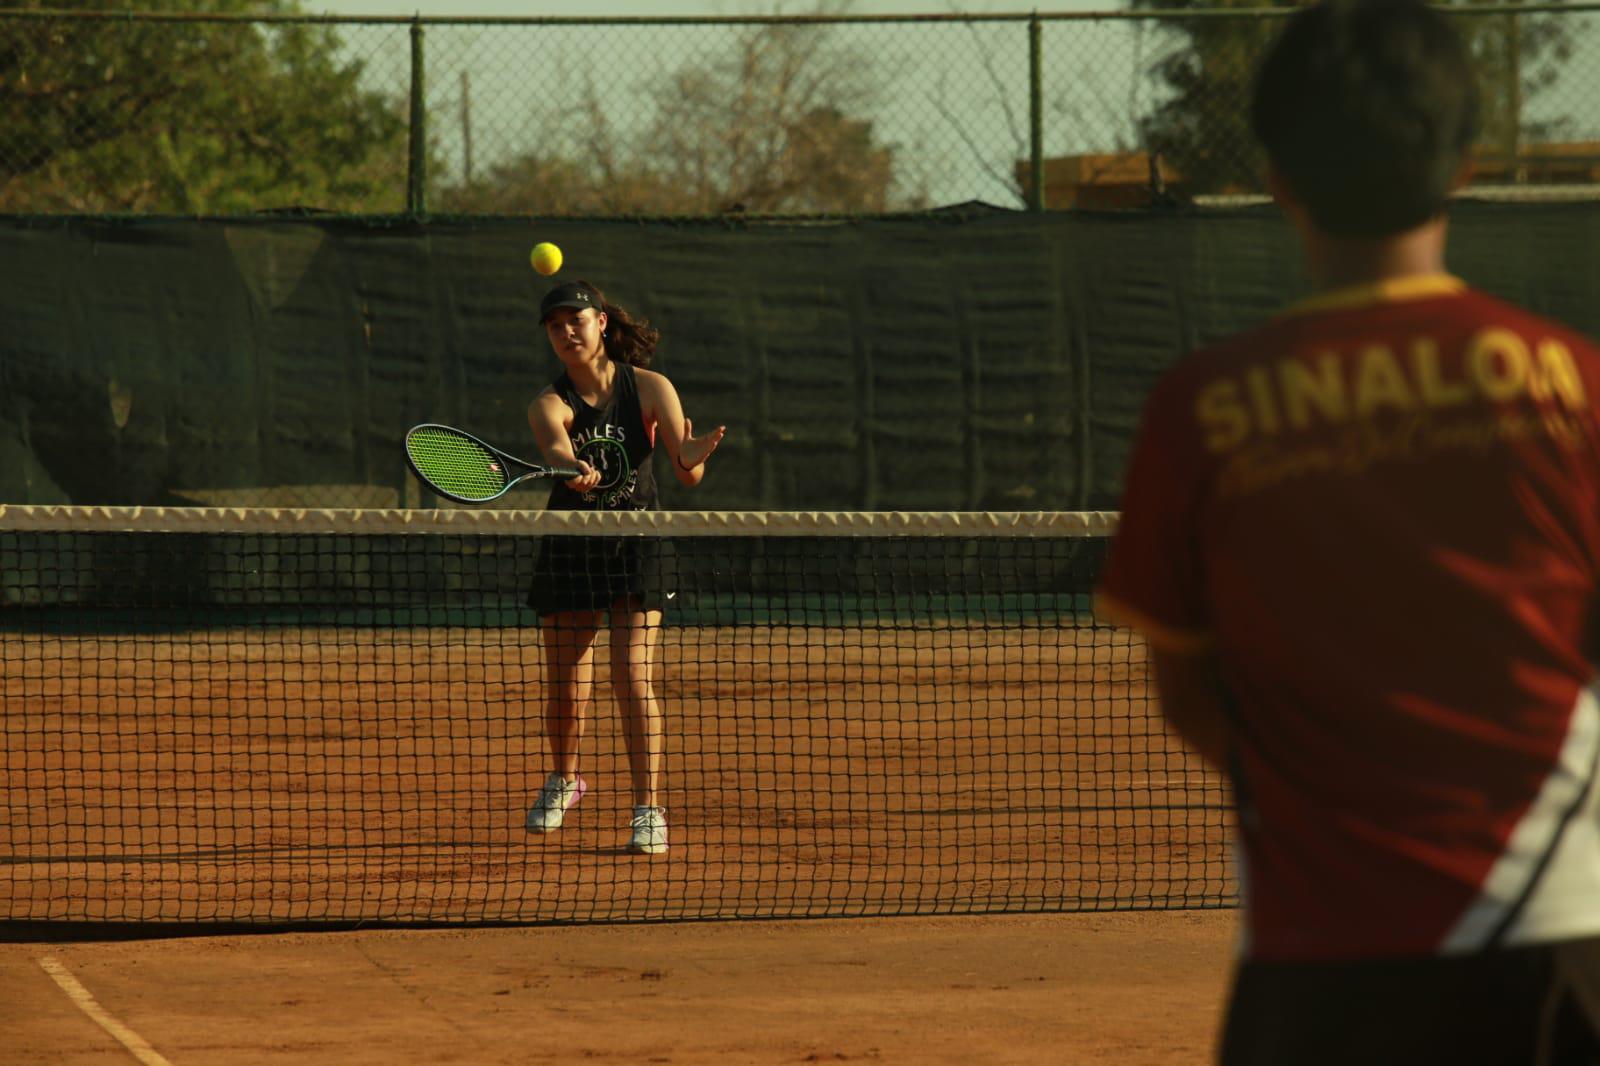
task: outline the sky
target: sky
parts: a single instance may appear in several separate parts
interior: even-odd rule
[[[856,27],[839,32],[871,55],[884,80],[879,107],[867,113],[881,142],[895,146],[897,171],[915,180],[936,204],[978,199],[1015,206],[1018,200],[1010,170],[1025,154],[1027,45],[1020,24],[933,25]],[[1138,143],[1138,123],[1171,92],[1155,73],[1160,57],[1183,42],[1153,23],[1073,20],[1043,24],[1045,156],[1128,150]],[[470,71],[476,166],[487,166],[528,149],[529,116],[553,103],[552,81],[538,69],[551,53],[530,49],[530,41],[552,39],[540,29],[455,27],[429,32],[429,109],[445,159],[464,171],[464,139],[448,117],[459,111],[457,75]],[[728,16],[816,11],[819,0],[300,0],[307,12],[347,16],[563,17]],[[670,30],[616,29],[620,75],[611,87],[617,115],[643,115],[666,66],[728,37],[724,28],[681,27]],[[1600,58],[1600,16],[1575,16],[1577,54],[1565,68],[1575,73],[1528,103],[1528,118],[1569,117],[1575,124],[1568,138],[1600,138],[1600,97],[1591,74]],[[851,15],[995,14],[1127,12],[1132,0],[820,0]],[[404,84],[409,52],[401,28],[350,30],[349,40],[385,40],[383,50],[364,53],[373,85],[391,91]],[[654,50],[638,41],[661,41]]]
[[[840,30],[840,35],[873,55],[882,85],[877,108],[870,112],[878,140],[897,147],[897,174],[936,204],[978,199],[1016,207],[1020,202],[1010,173],[1015,160],[1026,155],[1027,41],[1024,23],[961,26],[951,23]],[[489,166],[527,147],[521,119],[549,103],[554,83],[537,75],[548,52],[534,57],[528,42],[544,39],[536,29],[484,30],[461,27],[434,29],[428,37],[429,104],[433,133],[451,170],[461,169],[463,139],[450,118],[458,111],[457,75],[471,70],[475,167]],[[1149,57],[1136,54],[1135,24],[1046,23],[1046,154],[1116,149],[1131,136],[1134,98],[1155,88],[1146,73]],[[357,17],[387,16],[526,17],[733,16],[816,11],[820,0],[300,0],[309,13]],[[730,38],[726,28],[661,31],[616,31],[619,77],[612,91],[621,115],[646,115],[649,86],[660,83],[663,66]],[[826,6],[850,15],[985,14],[1013,15],[1126,11],[1130,0],[823,0]],[[369,65],[369,81],[389,90],[405,82],[406,48],[403,33],[373,29],[347,32]],[[381,50],[364,51],[366,41],[386,41]],[[654,53],[634,42],[659,40]],[[985,49],[997,69],[986,72]]]

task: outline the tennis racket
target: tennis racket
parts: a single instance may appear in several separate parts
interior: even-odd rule
[[[523,480],[544,478],[569,479],[580,476],[578,469],[537,466],[513,457],[460,430],[437,424],[422,424],[409,429],[405,438],[405,454],[408,465],[417,478],[434,493],[460,503],[483,503],[497,499]]]

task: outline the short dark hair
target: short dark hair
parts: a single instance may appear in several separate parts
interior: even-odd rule
[[[1379,237],[1409,230],[1443,213],[1453,182],[1477,134],[1477,94],[1467,52],[1445,17],[1418,0],[1324,0],[1291,16],[1259,68],[1252,102],[1251,125],[1273,165],[1320,229],[1334,236]]]

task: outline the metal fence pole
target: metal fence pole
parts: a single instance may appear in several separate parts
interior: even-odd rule
[[[420,18],[413,18],[411,26],[411,73],[409,127],[409,151],[407,181],[407,213],[415,217],[426,214],[426,189],[427,143],[425,91],[424,28]]]
[[[1031,211],[1043,211],[1045,205],[1043,147],[1042,35],[1040,19],[1036,10],[1029,20],[1030,125],[1030,184],[1029,207]]]

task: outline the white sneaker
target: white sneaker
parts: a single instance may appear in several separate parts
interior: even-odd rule
[[[581,776],[577,776],[574,781],[568,781],[559,773],[551,773],[547,779],[536,802],[527,815],[526,830],[533,832],[548,832],[556,830],[562,826],[565,812],[576,805],[585,793],[586,786]]]
[[[630,853],[655,854],[667,851],[667,828],[663,807],[635,806],[630,823],[630,836],[626,847]]]

